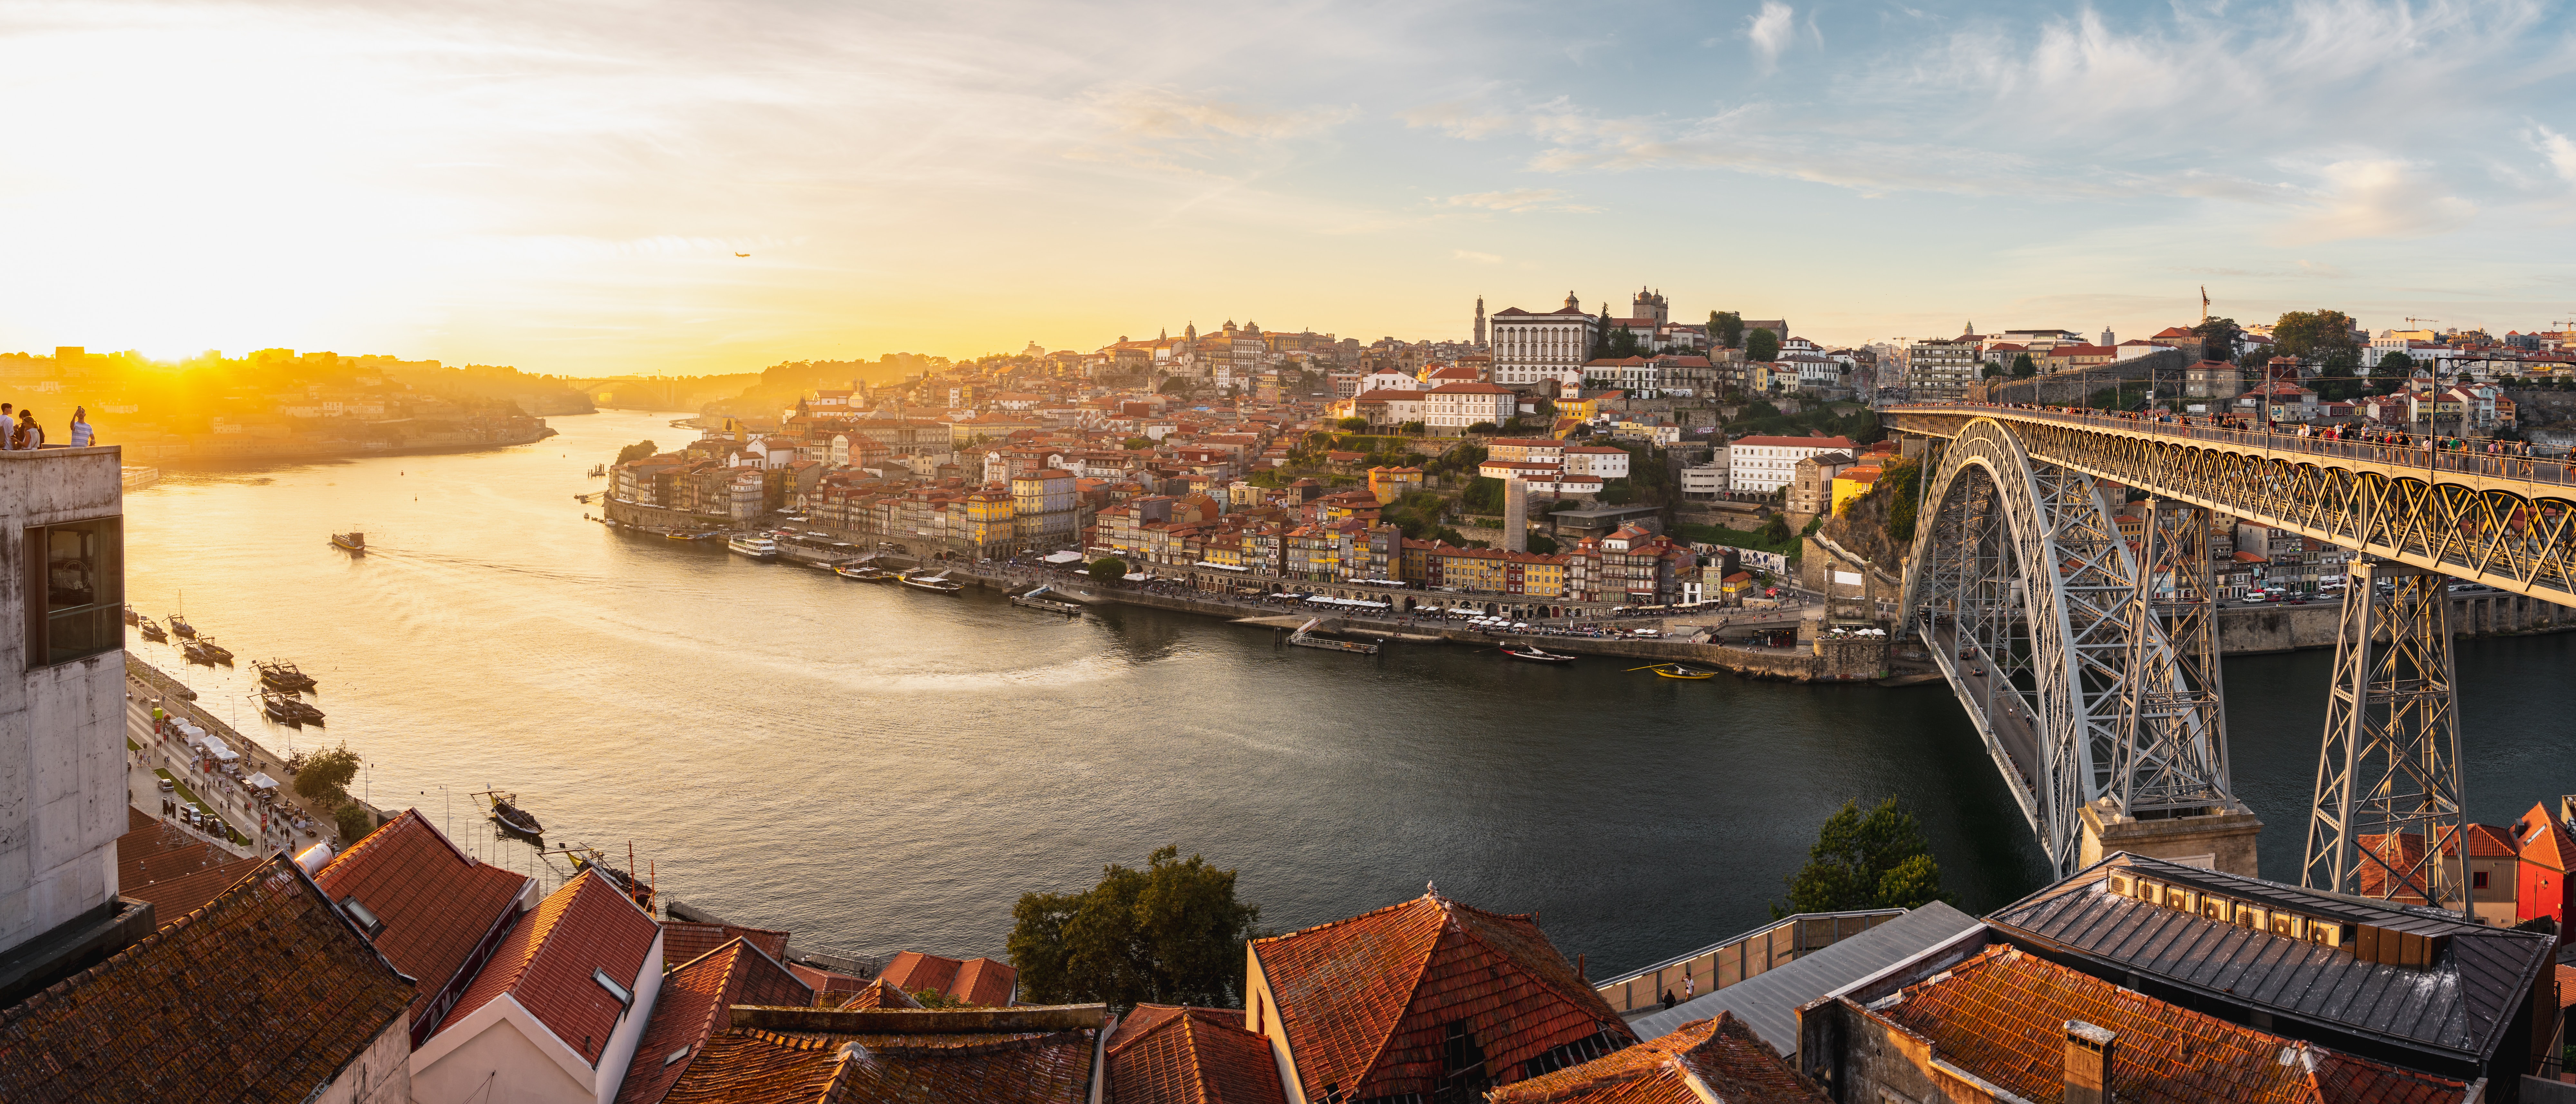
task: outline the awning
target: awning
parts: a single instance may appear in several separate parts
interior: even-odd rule
[[[1059,551],[1040,558],[1044,563],[1057,564],[1079,562],[1083,558],[1080,553],[1072,551]]]
[[[275,788],[278,784],[275,780],[263,772],[254,774],[245,780],[249,786],[260,789]]]
[[[1147,577],[1144,573],[1131,572],[1122,577],[1125,581],[1136,582],[1146,581]]]
[[[230,762],[240,758],[239,754],[218,742],[208,747],[208,753],[219,761]]]

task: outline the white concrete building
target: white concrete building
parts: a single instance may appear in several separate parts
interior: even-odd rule
[[[1853,453],[1857,451],[1853,442],[1843,437],[1752,436],[1730,443],[1727,452],[1728,480],[1731,491],[1767,494],[1788,485],[1792,480],[1796,463],[1807,457],[1830,452]]]
[[[1433,432],[1456,434],[1464,433],[1467,427],[1481,423],[1500,423],[1513,417],[1517,410],[1517,394],[1508,387],[1479,383],[1456,383],[1441,386],[1421,394],[1423,414],[1422,419]]]
[[[1604,479],[1626,478],[1629,474],[1631,457],[1627,450],[1608,446],[1572,446],[1562,450],[1560,463],[1565,473],[1597,476]]]
[[[1713,500],[1729,492],[1729,480],[1728,453],[1723,450],[1717,450],[1708,464],[1683,469],[1681,473],[1681,493],[1685,499],[1702,501]]]
[[[1491,317],[1493,382],[1508,387],[1552,382],[1579,382],[1596,337],[1599,320],[1584,313],[1577,298],[1570,291],[1561,309],[1542,313],[1507,307]]]
[[[662,982],[663,930],[614,884],[595,872],[585,872],[564,885],[512,928],[434,1034],[413,1051],[412,1098],[420,1104],[460,1104],[487,1099],[494,1086],[507,1086],[509,1101],[549,1104],[611,1104],[649,1021]]]

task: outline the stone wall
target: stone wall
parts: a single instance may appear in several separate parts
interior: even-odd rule
[[[606,498],[603,502],[606,515],[610,520],[633,526],[651,528],[702,529],[713,527],[728,527],[734,524],[730,517],[697,514],[692,512],[649,506]]]

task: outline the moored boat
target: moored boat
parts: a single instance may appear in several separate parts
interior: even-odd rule
[[[182,644],[183,653],[190,663],[201,663],[211,666],[216,664],[216,660],[206,646],[199,641],[192,639]]]
[[[322,723],[324,715],[322,711],[297,697],[271,689],[262,688],[259,693],[262,711],[272,719],[293,726]]]
[[[1575,660],[1576,656],[1568,654],[1558,654],[1545,652],[1534,645],[1505,644],[1499,649],[1509,657],[1526,661],[1546,663],[1569,663]]]
[[[223,664],[229,666],[233,664],[235,655],[231,650],[220,645],[211,637],[200,635],[194,645],[208,655],[211,662]]]
[[[178,612],[168,615],[168,620],[170,631],[183,638],[193,639],[196,635],[196,631]]]
[[[303,691],[315,689],[316,685],[314,678],[301,672],[294,663],[282,661],[255,661],[254,666],[264,684],[282,691]]]
[[[148,617],[140,618],[138,626],[140,633],[147,641],[166,642],[170,635],[159,624]]]
[[[517,794],[488,790],[475,795],[486,799],[493,820],[504,828],[521,835],[533,838],[541,837],[544,830],[538,819],[515,804]]]
[[[779,550],[775,539],[764,535],[740,535],[728,539],[727,546],[730,551],[758,561],[770,561],[778,558]]]
[[[124,621],[127,625],[137,625],[140,620],[139,612],[130,604],[125,604],[122,613]]]
[[[917,571],[905,573],[900,579],[903,586],[941,594],[955,594],[963,590],[963,585],[945,578],[945,572],[925,575]]]
[[[893,574],[881,568],[863,564],[843,564],[831,568],[835,573],[845,578],[862,581],[881,581]]]
[[[364,532],[353,531],[346,533],[335,533],[331,535],[331,544],[354,555],[363,555],[366,550]]]
[[[1676,679],[1690,680],[1709,679],[1717,672],[1693,668],[1677,663],[1665,663],[1630,669],[1652,671],[1660,677]]]
[[[591,477],[602,477],[606,475],[606,465],[602,464],[597,464],[587,473]]]

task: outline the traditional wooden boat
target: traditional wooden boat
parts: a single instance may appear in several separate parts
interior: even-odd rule
[[[1642,670],[1652,671],[1660,677],[1677,679],[1694,680],[1711,678],[1717,672],[1692,668],[1676,663],[1668,663],[1629,669],[1633,671]]]
[[[893,573],[871,565],[861,564],[842,564],[832,568],[834,573],[844,578],[860,581],[883,581],[891,577]]]
[[[188,662],[205,664],[211,666],[217,662],[213,656],[201,642],[192,639],[180,645]]]
[[[192,639],[196,636],[196,631],[178,612],[168,615],[168,620],[170,631],[183,638]]]
[[[273,720],[296,727],[309,723],[319,724],[323,716],[320,710],[291,695],[268,689],[258,691],[262,712]]]
[[[354,555],[363,555],[366,550],[364,533],[353,531],[348,533],[335,533],[331,535],[330,544]]]
[[[1500,647],[1500,651],[1509,657],[1526,661],[1559,664],[1572,662],[1578,657],[1568,654],[1558,654],[1545,652],[1534,645],[1506,643]]]
[[[137,625],[141,619],[139,613],[130,603],[123,606],[122,614],[124,621],[127,625]]]
[[[544,829],[538,819],[515,804],[516,794],[487,790],[474,795],[486,799],[492,819],[504,828],[517,834],[531,838],[541,838]]]
[[[282,691],[304,691],[316,689],[316,681],[302,672],[294,663],[283,661],[255,661],[254,666],[264,684]]]
[[[146,617],[140,619],[138,627],[141,634],[147,641],[166,642],[170,635],[156,622]]]
[[[595,872],[618,887],[649,914],[652,910],[656,890],[652,885],[637,878],[629,871],[611,864],[604,855],[595,848],[577,844],[557,852],[545,852],[565,854],[571,860],[577,871]]]
[[[221,646],[211,637],[201,635],[194,641],[194,646],[207,654],[212,662],[229,666],[233,664],[236,655],[229,649]]]

